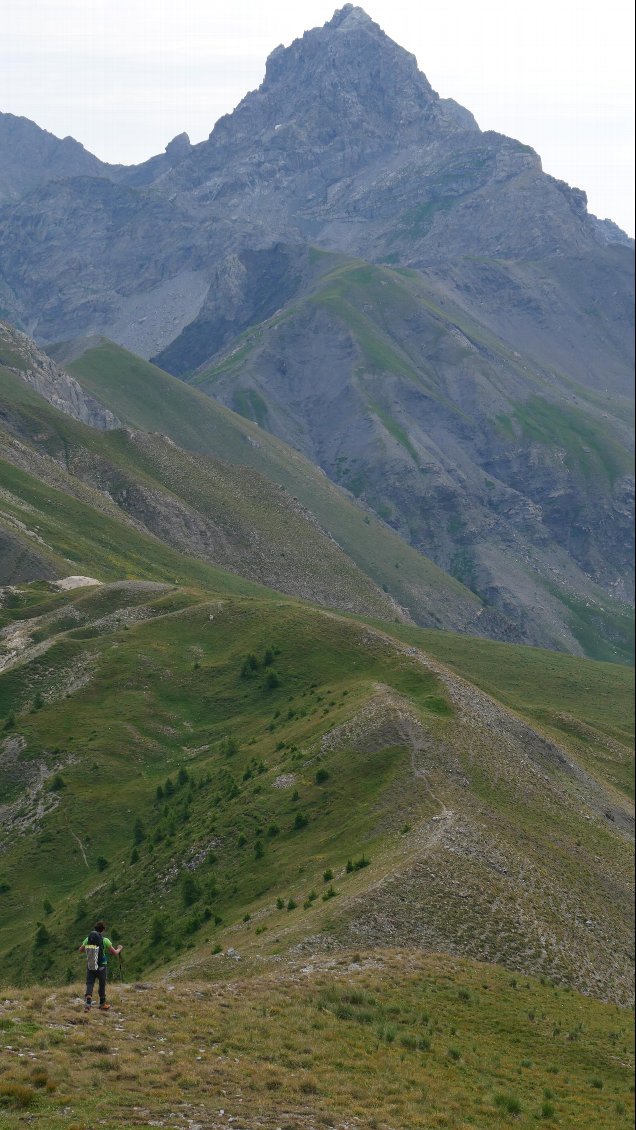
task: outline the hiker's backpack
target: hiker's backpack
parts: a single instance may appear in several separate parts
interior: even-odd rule
[[[104,952],[102,935],[98,931],[94,930],[89,933],[85,949],[87,961],[87,969],[90,971],[97,971],[104,962]]]

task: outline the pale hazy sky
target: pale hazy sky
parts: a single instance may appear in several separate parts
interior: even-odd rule
[[[100,158],[115,163],[137,163],[161,151],[174,135],[186,130],[194,143],[206,138],[217,119],[262,82],[266,57],[280,42],[287,45],[307,29],[324,24],[342,4],[333,0],[133,0],[0,0],[0,110],[28,117],[60,137],[72,135]],[[634,234],[633,4],[618,0],[448,0],[429,4],[422,0],[366,0],[361,6],[392,38],[416,55],[420,68],[440,95],[454,98],[473,112],[481,128],[499,130],[535,147],[547,172],[587,191],[590,210]]]

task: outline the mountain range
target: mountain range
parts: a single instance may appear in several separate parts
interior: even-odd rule
[[[102,164],[71,139],[59,141],[24,119],[0,115],[0,143],[8,155],[0,188],[0,312],[64,364],[80,366],[87,346],[108,338],[218,400],[305,456],[417,550],[475,594],[500,638],[609,658],[630,652],[633,536],[632,245],[618,227],[587,214],[585,194],[543,173],[539,157],[528,145],[479,128],[468,110],[436,94],[410,54],[390,40],[361,9],[347,4],[325,26],[270,54],[263,83],[215,125],[208,140],[194,146],[181,134],[158,157],[132,168]]]

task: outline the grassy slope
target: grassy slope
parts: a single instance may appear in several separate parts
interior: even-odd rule
[[[504,858],[511,876],[521,853],[523,874],[534,874],[524,915],[548,916],[555,945],[544,968],[560,979],[581,983],[572,956],[580,940],[569,916],[583,914],[610,924],[615,942],[604,991],[622,993],[624,890],[631,870],[622,831],[601,817],[602,807],[618,803],[614,760],[599,758],[595,773],[602,786],[596,811],[551,762],[527,776],[525,750],[505,743],[499,751],[496,732],[467,730],[442,678],[421,665],[417,651],[396,651],[385,633],[290,601],[221,595],[212,601],[196,591],[107,588],[54,596],[43,587],[14,597],[3,619],[33,630],[33,643],[48,647],[0,675],[0,711],[8,717],[2,787],[13,807],[3,815],[8,831],[0,876],[4,914],[0,943],[7,978],[63,978],[76,939],[94,911],[106,913],[128,943],[129,968],[137,975],[148,967],[144,936],[153,929],[156,968],[193,950],[202,975],[210,972],[204,956],[216,945],[236,945],[247,955],[281,956],[312,934],[335,938],[364,898],[380,910],[373,888],[395,889],[432,850],[441,888],[427,882],[448,925],[459,912],[472,928],[460,945],[468,954],[491,920],[490,901],[496,898],[510,919],[484,950],[523,970],[529,920],[516,921],[515,903],[488,866],[475,872],[475,851],[447,856],[435,819],[450,808],[461,815],[456,834],[488,824],[496,858]],[[580,692],[571,679],[571,713],[586,718],[584,700],[611,690],[611,671],[580,660]],[[396,703],[418,718],[426,738],[423,775],[413,776],[419,754],[409,747],[404,726],[392,724]],[[573,900],[567,914],[551,918],[542,899],[564,885]],[[507,668],[494,661],[489,682],[515,702]],[[479,657],[467,656],[463,669],[483,671],[491,654],[487,644]],[[439,945],[457,943],[461,932],[442,924]],[[379,701],[379,720],[369,729],[360,722]],[[323,737],[347,722],[343,737],[323,746]],[[552,712],[558,700],[547,681],[545,706]],[[249,654],[258,660],[254,673],[240,674]],[[613,876],[611,915],[604,883]],[[365,859],[370,863],[348,872],[345,864]],[[38,920],[46,927],[44,937],[34,935]],[[615,727],[622,732],[628,721],[617,717]],[[476,881],[470,905],[463,899]]]
[[[66,367],[83,386],[132,426],[165,433],[186,450],[207,453],[230,463],[253,467],[274,482],[283,485],[313,513],[352,560],[380,586],[384,587],[421,622],[459,627],[472,622],[481,604],[476,596],[417,552],[381,523],[350,502],[346,496],[304,458],[251,422],[229,411],[215,401],[115,345],[108,343],[88,351]]]
[[[31,1115],[44,1130],[101,1125],[107,1130],[144,1123],[176,1125],[175,1113],[211,1130],[230,1124],[240,1130],[307,1130],[320,1124],[342,1130],[353,1123],[369,1130],[419,1130],[553,1126],[582,1130],[623,1130],[633,1123],[633,1039],[630,1013],[531,979],[512,979],[502,970],[447,958],[378,950],[372,954],[343,954],[337,962],[311,962],[246,979],[239,964],[219,956],[216,964],[230,967],[231,982],[214,986],[202,981],[159,982],[150,992],[126,983],[111,987],[112,1014],[84,1017],[78,1011],[79,984],[57,992],[8,990],[0,1007],[0,1029],[9,1048],[0,1050],[0,1106],[12,1126],[22,1100],[24,1117]]]
[[[35,549],[46,553],[63,575],[80,572],[99,573],[99,579],[142,578],[149,580],[197,584],[213,592],[257,592],[259,587],[241,578],[224,572],[206,563],[176,552],[156,539],[133,528],[113,516],[99,512],[87,503],[70,497],[64,492],[49,486],[9,463],[0,460],[0,483],[7,494],[3,500],[3,508],[9,518],[22,523],[45,542],[44,551],[37,541]]]
[[[133,435],[121,429],[106,432],[89,428],[51,407],[17,379],[5,374],[0,398],[21,441],[16,451],[15,441],[7,441],[7,457],[24,462],[24,440],[56,463],[30,460],[37,478],[76,496],[78,501],[100,511],[79,526],[78,546],[65,540],[65,553],[77,551],[86,571],[102,576],[103,562],[98,553],[91,557],[91,546],[105,540],[114,546],[120,539],[113,538],[113,524],[120,525],[130,515],[137,525],[132,534],[149,532],[177,552],[204,560],[250,579],[331,605],[369,611],[392,618],[397,612],[390,601],[289,496],[253,470],[187,454],[159,436]],[[54,522],[73,506],[71,501],[58,504],[48,515],[47,541],[61,542]],[[11,491],[14,512],[19,498],[28,503],[25,490],[14,483],[9,467],[3,473],[5,488]],[[158,577],[156,569],[147,575],[138,565],[136,575]]]
[[[385,629],[398,638],[418,644],[430,654],[504,704],[561,740],[570,743],[587,766],[591,768],[596,764],[600,774],[634,799],[634,763],[628,752],[634,743],[634,668],[611,663],[595,663],[553,652],[460,636],[453,633],[411,629],[406,626],[391,625]],[[618,743],[614,751],[599,748],[604,736]]]

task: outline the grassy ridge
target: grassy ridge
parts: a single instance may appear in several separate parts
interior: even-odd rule
[[[29,586],[3,609],[4,622],[29,634],[34,649],[0,675],[0,710],[4,713],[2,787],[8,801],[0,883],[3,914],[0,945],[6,978],[25,981],[72,976],[69,954],[93,912],[107,914],[126,938],[129,967],[136,975],[193,951],[193,958],[229,944],[274,959],[312,936],[337,942],[353,924],[383,921],[411,931],[414,946],[427,944],[419,924],[429,922],[440,942],[494,955],[518,968],[544,968],[562,980],[592,977],[574,956],[583,939],[575,924],[581,914],[612,929],[611,959],[601,932],[593,942],[606,963],[607,991],[624,995],[625,894],[630,868],[621,822],[619,763],[600,724],[578,757],[578,733],[561,732],[576,763],[594,762],[596,784],[585,794],[530,733],[506,737],[503,717],[467,724],[450,675],[430,670],[417,646],[392,643],[387,632],[287,600],[119,585],[55,596]],[[514,703],[512,664],[502,664],[497,644],[464,658],[464,668]],[[570,661],[570,715],[593,720],[580,706],[610,684],[612,670],[581,661],[578,705],[574,661]],[[546,671],[544,708],[550,717],[559,694]],[[534,917],[554,940],[543,955],[539,934],[528,930]],[[416,876],[430,854],[435,863],[426,881]],[[150,917],[154,940],[151,955],[142,940]],[[630,751],[620,746],[621,766],[626,772]],[[614,885],[610,908],[605,888],[609,874]],[[489,907],[495,899],[501,908],[496,920]],[[524,649],[515,654],[520,678]]]
[[[634,668],[617,664],[595,662],[544,650],[462,636],[453,633],[411,628],[405,625],[392,625],[385,629],[398,638],[417,643],[445,664],[505,704],[540,723],[558,727],[560,717],[564,731],[568,730],[568,719],[575,717],[580,723],[629,745],[634,741]]]
[[[118,866],[117,890],[101,889],[123,924],[132,923],[151,897],[156,874],[193,845],[223,839],[226,858],[224,882],[214,880],[214,864],[203,865],[200,899],[231,918],[269,891],[289,897],[288,886],[296,891],[298,848],[312,858],[312,881],[321,883],[326,866],[343,866],[350,852],[359,853],[370,835],[367,807],[388,785],[404,752],[370,758],[362,778],[354,766],[339,765],[338,777],[327,790],[316,782],[307,748],[324,726],[347,716],[369,694],[369,681],[390,676],[384,660],[361,648],[345,624],[277,603],[184,603],[182,596],[146,596],[148,622],[135,625],[121,609],[119,631],[75,628],[54,637],[50,650],[0,676],[0,710],[18,712],[17,726],[27,745],[20,761],[48,764],[52,781],[56,764],[68,763],[60,772],[65,786],[51,795],[55,804],[44,832],[14,844],[2,862],[12,890],[3,896],[13,919],[8,925],[8,945],[41,908],[28,894],[33,881],[62,911],[51,916],[49,925],[61,938],[74,932],[63,900],[71,890],[83,890],[89,873],[98,874],[100,854]],[[153,855],[153,869],[128,867],[135,818],[136,813],[149,831],[138,851]],[[197,782],[156,804],[156,787],[185,767]],[[92,674],[87,686],[67,699],[62,689],[82,655]],[[92,608],[98,594],[76,596],[73,605],[78,620],[102,620],[108,610]],[[166,895],[166,919],[176,926],[182,891],[171,882]],[[434,677],[417,680],[416,691],[424,709],[438,686]],[[163,958],[185,942],[179,927],[165,931]],[[287,772],[298,777],[298,788],[272,788],[273,779]],[[408,691],[413,679],[397,670],[391,677],[396,686]],[[245,653],[257,656],[254,672],[240,676]],[[306,637],[319,628],[321,645],[307,655]],[[343,827],[341,815],[344,805],[361,814]],[[95,828],[91,802],[97,788],[102,798]],[[27,972],[19,945],[9,962]],[[42,955],[35,948],[31,972],[40,972]],[[64,968],[63,949],[48,970]],[[73,834],[91,847],[71,846]],[[255,858],[257,839],[268,851]],[[34,711],[39,694],[50,699]],[[70,849],[74,864],[63,868]],[[344,671],[359,669],[343,681]]]

